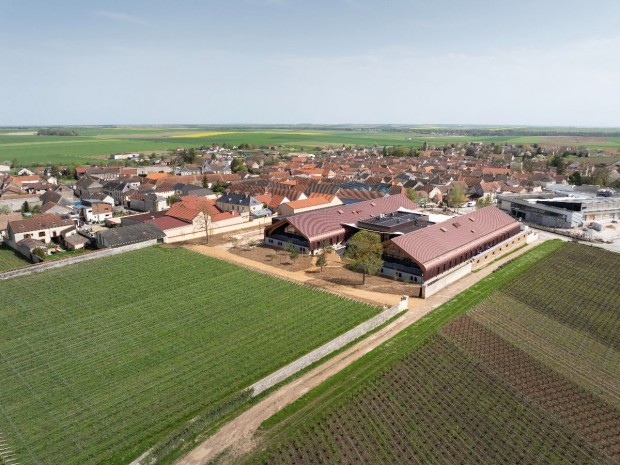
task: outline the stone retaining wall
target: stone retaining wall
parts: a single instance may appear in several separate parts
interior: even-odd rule
[[[40,263],[24,268],[0,273],[0,280],[5,280],[11,278],[17,277],[63,267],[68,265],[118,254],[151,246],[155,243],[149,240],[148,242],[133,244],[116,248],[106,249],[92,252],[88,252],[74,257],[62,259],[56,261]]]
[[[403,296],[398,304],[368,320],[291,363],[255,383],[249,387],[253,397],[272,387],[328,355],[350,343],[381,325],[401,312],[408,309],[408,296]]]

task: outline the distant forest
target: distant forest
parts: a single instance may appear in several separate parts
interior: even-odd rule
[[[36,135],[39,136],[78,136],[77,131],[73,130],[58,128],[44,128],[38,130]]]

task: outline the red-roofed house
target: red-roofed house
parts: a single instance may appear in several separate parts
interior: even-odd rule
[[[286,216],[295,214],[339,205],[344,204],[339,198],[333,195],[328,195],[316,193],[311,193],[307,199],[294,201],[286,203],[282,203],[279,207],[280,214]]]

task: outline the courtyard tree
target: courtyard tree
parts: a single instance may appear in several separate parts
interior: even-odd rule
[[[476,209],[479,209],[492,205],[493,203],[490,198],[491,197],[483,197],[479,199],[478,199],[475,206]]]
[[[448,194],[446,198],[447,204],[452,208],[457,208],[466,201],[465,195],[462,189],[458,185],[457,187],[452,188]]]
[[[410,188],[409,187],[406,191],[406,194],[407,198],[413,202],[418,203],[419,201],[419,195],[414,189]]]
[[[322,272],[327,263],[326,255],[326,251],[324,249],[318,256],[316,262],[316,266],[319,267],[321,272]]]
[[[372,275],[376,274],[381,268],[383,264],[382,255],[383,250],[380,238],[378,234],[362,230],[353,235],[348,241],[345,255],[352,260],[352,267],[362,272],[363,276],[362,284],[365,284],[365,278],[367,274]]]
[[[292,242],[288,242],[285,247],[286,254],[287,252],[292,263],[296,263],[295,262],[299,255],[299,251],[298,250]]]

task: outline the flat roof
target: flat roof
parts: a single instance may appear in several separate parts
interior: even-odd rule
[[[365,224],[386,227],[390,228],[402,224],[408,223],[420,219],[424,219],[425,215],[418,213],[413,213],[400,211],[396,211],[384,214],[380,214],[358,222],[358,224]]]

